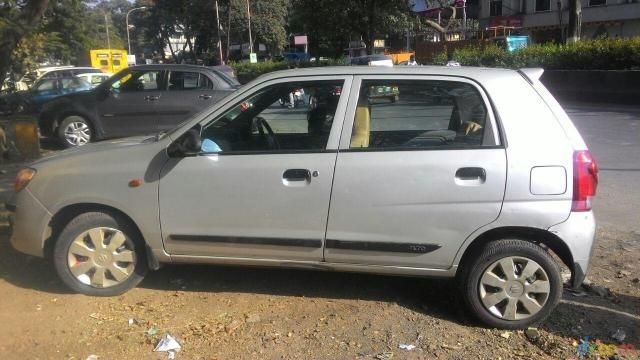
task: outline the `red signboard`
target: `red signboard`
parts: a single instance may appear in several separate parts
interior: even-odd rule
[[[521,27],[522,25],[522,18],[519,16],[498,16],[494,17],[491,17],[489,21],[489,27],[505,26],[514,27]]]

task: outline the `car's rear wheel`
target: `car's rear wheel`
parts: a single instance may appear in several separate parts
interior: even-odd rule
[[[146,262],[144,245],[134,227],[123,217],[103,212],[89,212],[80,215],[73,219],[61,232],[54,246],[53,258],[56,271],[63,282],[74,291],[87,295],[96,296],[108,296],[119,295],[136,286],[144,277],[148,269]]]
[[[476,257],[465,267],[462,282],[463,290],[468,307],[477,318],[485,324],[494,327],[508,329],[524,328],[541,321],[547,317],[559,303],[562,293],[562,282],[558,266],[550,255],[538,245],[522,240],[509,239],[492,242],[486,245]]]
[[[92,141],[93,133],[90,125],[86,119],[81,116],[75,115],[71,115],[64,118],[61,122],[58,128],[58,137],[63,146],[70,148],[84,145]]]

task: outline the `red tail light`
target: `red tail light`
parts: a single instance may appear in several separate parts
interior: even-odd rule
[[[572,211],[589,211],[592,207],[591,200],[595,195],[598,182],[598,167],[596,162],[589,151],[585,150],[574,152],[574,157],[573,164],[574,169],[573,180],[573,194]]]

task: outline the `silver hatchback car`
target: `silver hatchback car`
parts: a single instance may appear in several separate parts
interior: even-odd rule
[[[41,159],[17,174],[15,193],[7,205],[13,210],[11,243],[18,251],[51,259],[60,278],[75,292],[97,296],[118,295],[137,285],[149,269],[158,269],[162,263],[201,263],[306,268],[399,275],[456,278],[469,309],[486,325],[503,328],[521,328],[543,320],[560,301],[563,283],[553,253],[572,271],[571,286],[580,286],[588,268],[594,241],[595,221],[590,205],[597,186],[597,165],[569,117],[539,81],[542,69],[507,70],[497,69],[429,67],[376,68],[366,67],[335,67],[274,72],[253,81],[170,132],[92,144]],[[282,108],[277,101],[299,88],[311,99],[304,108]],[[375,94],[379,88],[394,89],[394,102]]]

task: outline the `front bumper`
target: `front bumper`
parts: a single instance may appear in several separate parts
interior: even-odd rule
[[[571,283],[572,288],[576,289],[582,285],[588,271],[593,250],[595,244],[596,222],[592,211],[586,212],[572,212],[566,221],[549,228],[549,231],[563,240],[570,250],[573,260],[573,265]]]
[[[12,196],[5,206],[8,210],[13,212],[9,218],[11,233],[10,242],[15,249],[23,253],[44,258],[44,245],[45,241],[50,235],[50,229],[49,225],[52,215],[32,194],[27,188]]]

